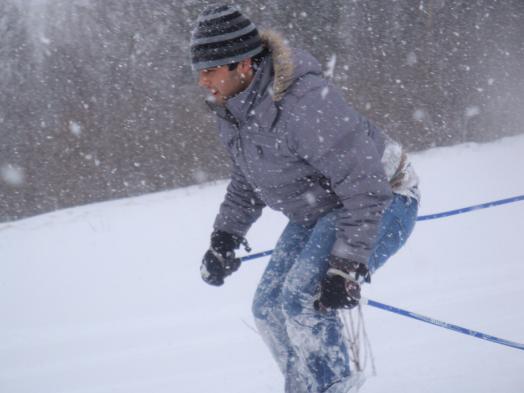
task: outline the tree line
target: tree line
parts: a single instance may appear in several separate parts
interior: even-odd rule
[[[189,41],[194,19],[208,2],[189,0],[70,0],[29,2],[22,0],[2,0],[0,8],[0,223],[71,206],[176,188],[227,177],[230,165],[217,139],[213,119],[203,103],[203,96],[189,62]],[[292,46],[302,47],[313,53],[325,67],[326,74],[344,93],[350,103],[413,151],[467,141],[486,141],[524,131],[524,73],[523,69],[524,3],[520,0],[440,0],[358,1],[336,0],[325,2],[272,0],[267,2],[240,1],[236,2],[261,30],[272,28],[282,33]]]

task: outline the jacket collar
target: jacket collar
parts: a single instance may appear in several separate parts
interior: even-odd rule
[[[260,101],[268,92],[268,87],[272,81],[273,75],[271,56],[266,56],[253,78],[249,86],[244,90],[235,96],[226,101],[226,109],[232,114],[239,124],[243,124],[248,118],[252,111]]]

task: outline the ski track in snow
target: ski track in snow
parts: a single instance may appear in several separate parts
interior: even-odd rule
[[[208,244],[212,223],[225,191],[224,182],[64,210],[16,222],[0,224],[0,393],[58,393],[211,392],[244,393],[283,392],[283,380],[255,329],[250,311],[251,299],[268,258],[246,262],[220,289],[205,285],[199,278],[199,262]],[[411,239],[374,277],[363,296],[438,319],[514,341],[524,342],[523,282],[524,272],[524,202],[520,202],[434,221],[419,222]],[[366,324],[376,360],[377,376],[367,379],[361,393],[499,392],[516,393],[524,392],[524,353],[369,307],[365,309]],[[421,179],[422,201],[420,216],[508,197],[524,193],[524,134],[483,145],[471,144],[434,149],[413,155],[414,165]],[[267,210],[247,236],[255,252],[271,249],[286,221],[281,215]]]

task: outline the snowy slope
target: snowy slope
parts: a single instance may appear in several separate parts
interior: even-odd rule
[[[200,259],[207,246],[212,222],[225,189],[225,182],[66,210],[0,226],[0,393],[94,393],[177,392],[262,393],[283,391],[281,376],[253,327],[250,304],[256,284],[268,259],[248,262],[219,289],[202,284],[198,270]],[[511,340],[524,342],[524,246],[524,202],[418,224],[408,245],[374,276],[372,285],[365,289],[364,296]],[[524,392],[524,352],[472,338],[379,310],[365,308],[366,321],[379,375],[368,380],[360,392],[406,393],[411,392]],[[524,193],[524,135],[484,145],[471,144],[430,150],[413,157],[422,182],[423,200],[420,214],[437,212]],[[267,210],[248,235],[255,252],[271,248],[285,223],[284,217]]]

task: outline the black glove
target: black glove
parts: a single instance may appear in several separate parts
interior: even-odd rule
[[[366,266],[362,264],[349,261],[331,255],[330,260],[330,266],[325,276],[321,282],[319,299],[315,301],[314,306],[316,310],[335,309],[351,309],[358,305],[361,298],[361,293],[360,282],[370,282],[370,275]]]
[[[211,285],[218,286],[223,285],[225,276],[226,277],[238,269],[241,263],[240,259],[235,257],[234,250],[246,241],[243,238],[220,230],[215,230],[211,236],[211,247],[205,254],[200,268],[202,279],[207,283]]]

